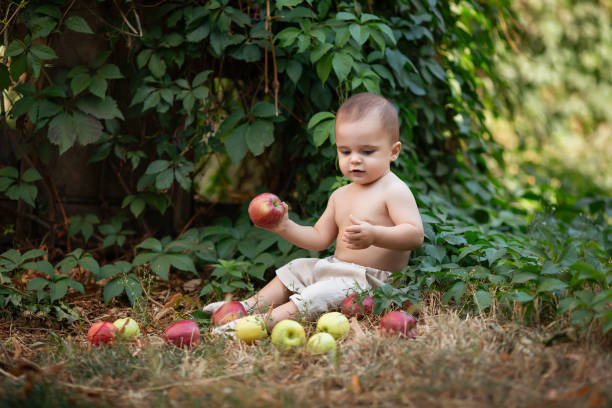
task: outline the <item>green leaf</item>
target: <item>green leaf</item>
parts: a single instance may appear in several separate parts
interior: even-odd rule
[[[338,20],[344,21],[357,20],[357,18],[353,13],[347,12],[340,12],[338,13],[337,13],[335,18]]]
[[[227,152],[230,158],[233,163],[237,163],[244,158],[249,148],[246,142],[246,133],[248,128],[248,124],[243,124],[238,127],[225,138],[224,144]]]
[[[58,58],[54,50],[48,46],[41,44],[35,44],[37,45],[33,45],[30,49],[30,52],[42,60],[46,60]]]
[[[117,277],[108,282],[105,286],[103,290],[103,296],[105,304],[107,304],[114,298],[120,295],[124,290],[124,285],[121,277]]]
[[[531,280],[536,280],[538,279],[538,275],[528,272],[519,272],[515,273],[511,283],[515,283],[519,284],[524,283]]]
[[[22,181],[30,183],[37,181],[42,179],[42,177],[37,170],[33,168],[30,168],[24,172],[22,176]]]
[[[342,82],[348,75],[351,72],[353,61],[352,57],[350,55],[342,53],[335,53],[332,60],[332,65],[339,82]]]
[[[303,71],[303,67],[302,64],[294,59],[292,59],[288,62],[287,66],[286,71],[288,75],[294,84],[297,84],[299,80],[301,77]]]
[[[51,277],[55,277],[55,271],[52,264],[47,261],[38,261],[34,262],[29,262],[22,265],[23,270],[33,270],[44,273]]]
[[[369,31],[367,27],[366,26],[362,26],[358,24],[351,24],[349,27],[349,31],[353,39],[361,46],[368,40],[369,36]]]
[[[86,20],[79,16],[71,16],[66,19],[65,22],[66,27],[74,31],[82,33],[90,34],[94,34],[93,30],[90,27]]]
[[[138,69],[142,69],[147,64],[154,50],[150,49],[143,49],[138,55],[136,59]]]
[[[315,127],[313,131],[313,142],[316,147],[320,146],[329,138],[335,144],[335,138],[333,137],[334,133],[334,120],[327,120],[322,122]]]
[[[465,293],[467,287],[465,283],[461,281],[458,281],[445,293],[442,300],[445,305],[452,297],[455,301],[459,302],[462,298]]]
[[[143,211],[146,205],[146,203],[143,199],[139,198],[136,198],[130,205],[130,210],[134,215],[137,219],[139,216]]]
[[[94,76],[91,81],[91,82],[89,86],[89,90],[93,95],[97,96],[102,99],[105,99],[107,89],[108,85],[106,80],[98,76]]]
[[[148,67],[151,72],[155,77],[160,78],[166,73],[166,62],[159,57],[156,53],[153,53],[149,60]]]
[[[169,168],[159,173],[158,173],[155,179],[155,186],[157,190],[162,191],[169,189],[172,184],[174,180],[174,170],[171,168]]]
[[[265,147],[269,146],[274,140],[274,125],[270,121],[257,120],[246,128],[245,140],[248,147],[255,156],[259,155],[264,152]]]
[[[35,277],[28,282],[27,286],[27,290],[36,291],[38,291],[44,289],[50,282],[49,280],[39,277]]]
[[[82,73],[84,74],[79,74],[72,78],[71,83],[71,89],[74,96],[77,96],[81,92],[86,89],[90,86],[92,80],[88,73]]]
[[[509,293],[508,296],[511,300],[516,301],[522,303],[528,302],[533,300],[534,296],[528,293],[520,291],[514,291],[516,292]]]
[[[544,262],[542,269],[542,274],[545,275],[557,275],[561,272],[560,266],[556,264],[549,260],[548,260]]]
[[[191,42],[195,43],[200,42],[206,38],[207,38],[210,32],[210,24],[207,22],[190,32],[186,35],[186,41]]]
[[[537,293],[545,292],[550,292],[567,288],[567,284],[560,280],[555,278],[547,278],[542,280],[538,286]]]
[[[111,51],[110,50],[106,50],[99,53],[92,59],[89,65],[94,69],[98,69],[110,56],[111,55]]]
[[[78,265],[82,267],[84,269],[91,272],[96,276],[99,272],[100,268],[98,262],[91,256],[84,256],[77,261]]]
[[[26,47],[24,43],[21,40],[17,39],[11,42],[6,49],[5,54],[5,55],[9,57],[13,57],[21,55],[25,51]]]
[[[196,75],[193,79],[193,86],[195,87],[199,86],[207,80],[209,76],[212,72],[212,70],[204,70]]]
[[[138,278],[136,274],[130,274],[125,281],[125,291],[128,298],[132,304],[142,295],[142,287]]]
[[[13,80],[13,81],[17,82],[22,74],[26,71],[27,61],[26,54],[22,54],[14,58],[12,58],[9,71]]]
[[[277,0],[276,3],[276,9],[280,9],[284,7],[294,7],[302,3],[304,1],[302,0]]]
[[[575,298],[571,297],[567,297],[559,302],[558,311],[558,313],[565,313],[565,312],[574,310],[575,308],[579,306],[580,302]]]
[[[34,75],[34,78],[39,78],[40,72],[42,67],[42,63],[41,59],[32,53],[28,53],[27,56],[27,66],[30,68]]]
[[[123,78],[123,76],[117,66],[113,64],[105,64],[96,71],[98,76],[105,79],[118,79]]]
[[[333,113],[329,112],[319,112],[312,116],[308,123],[307,128],[308,129],[310,129],[321,122],[321,121],[329,119],[335,119],[335,115]]]
[[[146,239],[135,247],[138,248],[147,249],[156,252],[162,252],[163,249],[160,241],[154,238],[151,238],[151,237]]]
[[[151,162],[147,168],[145,172],[145,174],[156,174],[161,172],[165,170],[169,167],[171,163],[169,161],[165,160],[156,160],[152,162]]]
[[[191,258],[187,255],[182,254],[180,255],[166,255],[165,257],[171,264],[171,265],[180,270],[187,271],[197,274],[194,264]]]
[[[119,109],[115,100],[109,94],[103,99],[101,99],[92,95],[85,95],[77,100],[76,105],[82,111],[89,114],[94,117],[100,119],[111,119],[118,118],[123,120],[124,116]]]
[[[19,173],[17,169],[14,167],[10,166],[7,166],[0,168],[0,176],[3,177],[7,177],[12,179],[15,180],[19,177]]]
[[[64,113],[59,113],[49,124],[48,137],[51,142],[59,147],[59,153],[62,154],[72,146],[76,142],[77,136],[74,132],[71,115]]]
[[[489,292],[484,290],[480,290],[475,293],[475,297],[480,310],[486,310],[491,305],[493,300]]]
[[[64,278],[55,282],[51,282],[49,285],[50,289],[50,299],[52,303],[57,300],[61,299],[66,295],[68,288],[68,278]]]
[[[323,43],[318,45],[311,51],[310,58],[311,63],[313,64],[323,57],[327,52],[333,48],[333,45],[328,43]]]
[[[490,267],[494,263],[504,255],[506,254],[506,249],[504,248],[499,249],[491,248],[487,248],[485,251],[485,255],[488,261]]]
[[[81,145],[85,145],[99,141],[102,135],[103,128],[101,122],[90,116],[77,111],[73,115],[72,119],[73,123],[73,129],[77,136],[77,140]]]
[[[170,260],[168,259],[168,255],[164,256],[161,256],[151,262],[151,270],[158,276],[165,280],[168,280],[168,275],[170,267]]]
[[[184,40],[183,37],[178,33],[174,32],[162,38],[164,39],[158,44],[162,47],[168,48],[177,47],[182,44]]]
[[[329,76],[331,72],[332,66],[332,60],[333,56],[332,54],[328,54],[318,61],[316,68],[317,75],[323,84],[325,83]]]
[[[264,101],[260,101],[255,104],[251,110],[251,113],[255,116],[263,118],[271,117],[275,116],[275,108],[274,104]]]

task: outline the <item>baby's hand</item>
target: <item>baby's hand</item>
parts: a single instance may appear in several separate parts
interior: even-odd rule
[[[363,249],[367,248],[373,244],[375,237],[375,230],[374,226],[367,222],[357,219],[351,215],[349,215],[349,219],[353,224],[345,229],[341,240],[346,243],[348,249]]]
[[[284,208],[284,213],[282,218],[278,223],[271,227],[265,228],[263,228],[276,233],[286,228],[287,223],[289,220],[288,212],[289,214],[289,208],[287,204],[283,200],[282,204]]]

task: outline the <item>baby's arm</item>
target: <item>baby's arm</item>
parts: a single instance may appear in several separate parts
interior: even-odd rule
[[[335,221],[334,210],[334,193],[329,198],[326,209],[314,226],[305,226],[297,224],[288,218],[288,208],[287,204],[283,202],[285,209],[285,214],[283,220],[276,226],[269,229],[278,234],[283,238],[297,246],[310,250],[323,250],[329,247],[336,237],[338,232],[338,228]]]
[[[353,224],[345,229],[342,239],[349,249],[364,249],[371,245],[396,250],[412,250],[420,247],[423,243],[424,233],[421,219],[416,202],[409,188],[403,184],[397,185],[390,189],[386,198],[387,209],[394,226],[387,226],[373,225],[364,221],[357,219],[351,215],[350,219]]]

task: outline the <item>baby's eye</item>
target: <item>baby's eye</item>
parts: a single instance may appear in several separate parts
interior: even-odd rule
[[[373,153],[375,151],[371,150],[365,150],[361,152],[365,155],[369,155]]]
[[[350,154],[350,151],[341,151],[339,152],[343,155],[347,155]]]

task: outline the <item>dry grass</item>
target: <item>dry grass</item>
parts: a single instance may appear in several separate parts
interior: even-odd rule
[[[360,321],[348,337],[340,341],[338,355],[310,356],[303,350],[279,353],[267,340],[252,346],[229,340],[207,336],[202,345],[187,352],[164,345],[158,332],[142,337],[138,342],[91,350],[85,341],[85,329],[71,337],[42,343],[26,356],[33,364],[28,368],[21,358],[4,361],[0,386],[0,406],[25,403],[29,406],[92,406],[159,407],[244,406],[262,407],[339,406],[477,407],[612,406],[612,350],[609,339],[592,334],[558,344],[549,339],[571,340],[562,330],[563,321],[546,327],[530,328],[501,320],[493,316],[461,316],[453,310],[444,309],[433,296],[426,303],[419,316],[419,336],[413,340],[380,337],[376,331],[377,317]],[[3,342],[9,356],[15,353],[15,343],[8,339]],[[314,324],[305,321],[306,331],[313,332]],[[54,396],[44,400],[43,395]]]

